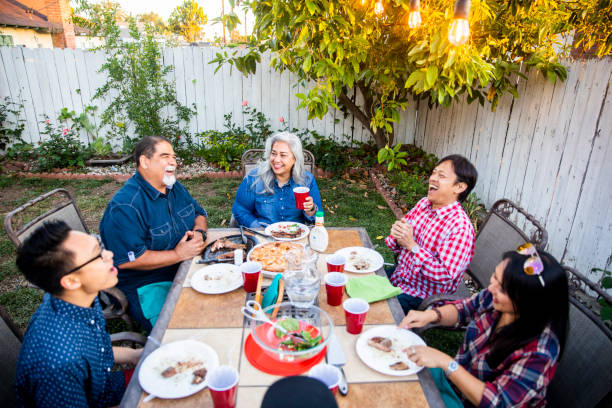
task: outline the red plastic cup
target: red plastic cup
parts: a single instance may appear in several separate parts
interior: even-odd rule
[[[344,273],[338,272],[331,272],[325,275],[325,283],[327,298],[327,303],[331,306],[338,306],[342,304],[343,290],[345,286],[347,281],[347,277]]]
[[[309,190],[310,191],[308,187],[297,187],[293,189],[296,204],[296,208],[299,209],[304,210],[304,203],[309,194]]]
[[[334,254],[329,256],[328,256],[326,261],[327,265],[327,271],[330,272],[343,272],[345,267],[346,259],[343,255],[338,254]]]
[[[309,377],[314,378],[324,383],[329,389],[333,394],[336,394],[338,389],[339,383],[341,379],[341,375],[340,370],[336,367],[332,365],[328,364],[319,364],[312,368],[309,373]]]
[[[243,276],[244,288],[246,292],[255,292],[257,288],[257,284],[259,276],[261,272],[262,266],[259,262],[247,262],[240,265],[240,270]]]
[[[226,365],[227,366],[219,366],[214,369],[207,375],[208,387],[210,391],[213,402],[214,408],[234,408],[236,404],[236,394],[239,377],[238,371],[234,368]]]
[[[363,327],[366,317],[367,312],[369,309],[369,303],[362,299],[358,298],[351,298],[343,301],[343,307],[345,311],[346,327],[347,331],[352,334],[361,334]]]

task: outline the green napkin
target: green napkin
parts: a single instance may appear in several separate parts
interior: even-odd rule
[[[278,296],[279,282],[282,276],[279,272],[275,276],[273,280],[267,289],[262,299],[262,308],[266,309],[265,308],[275,303]]]
[[[376,275],[371,275],[363,277],[349,279],[346,285],[346,290],[349,296],[363,299],[370,303],[382,300],[396,296],[402,293],[401,289],[393,286],[392,285],[387,278]]]
[[[137,288],[138,299],[145,318],[150,321],[151,325],[154,326],[173,282],[157,282]]]

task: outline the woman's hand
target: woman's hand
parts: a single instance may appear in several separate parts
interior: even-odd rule
[[[309,196],[305,198],[304,205],[304,210],[306,214],[306,215],[311,216],[315,215],[316,211],[316,206],[312,197],[310,196]]]
[[[409,359],[416,363],[417,365],[432,368],[437,368],[446,369],[452,359],[450,356],[436,349],[425,346],[410,346],[405,351],[407,352]]]
[[[404,329],[417,328],[423,327],[437,319],[437,315],[433,310],[420,311],[414,310],[410,310],[409,312],[400,323],[399,327]]]

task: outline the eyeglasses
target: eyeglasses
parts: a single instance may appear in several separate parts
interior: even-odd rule
[[[544,268],[542,260],[539,255],[534,245],[528,242],[522,245],[517,248],[517,252],[520,254],[530,256],[525,262],[523,268],[525,273],[529,275],[537,275],[543,287],[545,287],[545,283],[541,275]]]
[[[100,249],[99,253],[94,257],[82,264],[74,268],[67,272],[67,274],[74,272],[93,262],[99,258],[103,259],[103,252],[105,248],[100,236],[96,234],[92,234],[92,236],[96,238],[98,241]]]

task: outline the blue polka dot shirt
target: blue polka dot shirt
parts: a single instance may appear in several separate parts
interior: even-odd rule
[[[47,293],[44,297],[41,305],[32,317],[19,353],[16,377],[16,390],[19,406],[32,407],[105,407],[118,404],[125,390],[124,376],[122,372],[113,372],[114,359],[110,337],[106,331],[103,313],[97,298],[91,308],[83,308],[66,302]]]

